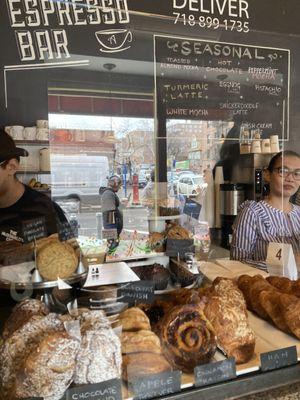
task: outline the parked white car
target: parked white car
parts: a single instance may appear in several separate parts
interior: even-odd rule
[[[176,173],[178,177],[189,175],[189,176],[193,175],[192,176],[198,175],[196,174],[192,171],[188,170],[183,170],[181,171],[177,171]]]
[[[207,187],[207,183],[205,183],[204,178],[202,175],[192,175],[188,174],[190,175],[183,175],[179,177],[178,183],[177,188],[178,186],[178,193],[182,194],[186,196],[196,196],[199,191],[200,190],[198,189],[203,190]]]

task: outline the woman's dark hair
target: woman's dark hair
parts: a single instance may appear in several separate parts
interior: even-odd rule
[[[281,159],[279,158],[289,157],[287,156],[298,157],[300,160],[300,154],[299,154],[296,152],[289,150],[284,151],[280,152],[273,156],[269,163],[267,170],[271,172],[274,170],[274,166],[276,165],[277,160]]]

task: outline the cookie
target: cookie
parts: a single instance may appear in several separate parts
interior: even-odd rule
[[[58,277],[62,279],[68,278],[75,272],[78,265],[78,258],[72,246],[67,243],[63,243],[58,240],[54,240],[39,249],[37,256],[37,266],[41,276],[46,280],[49,281],[57,280]]]

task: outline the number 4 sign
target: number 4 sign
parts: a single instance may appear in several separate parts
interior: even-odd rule
[[[272,242],[269,245],[267,257],[266,261],[270,275],[284,276],[295,281],[298,277],[298,273],[295,259],[292,247],[290,244]]]

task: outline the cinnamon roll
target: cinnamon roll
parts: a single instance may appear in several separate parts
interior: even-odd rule
[[[161,331],[161,340],[164,355],[173,367],[185,372],[192,372],[195,367],[200,364],[207,363],[212,357],[216,350],[216,344],[215,335],[213,329],[197,305],[189,304],[188,305],[178,306],[173,308],[170,313],[166,315],[163,321]]]

